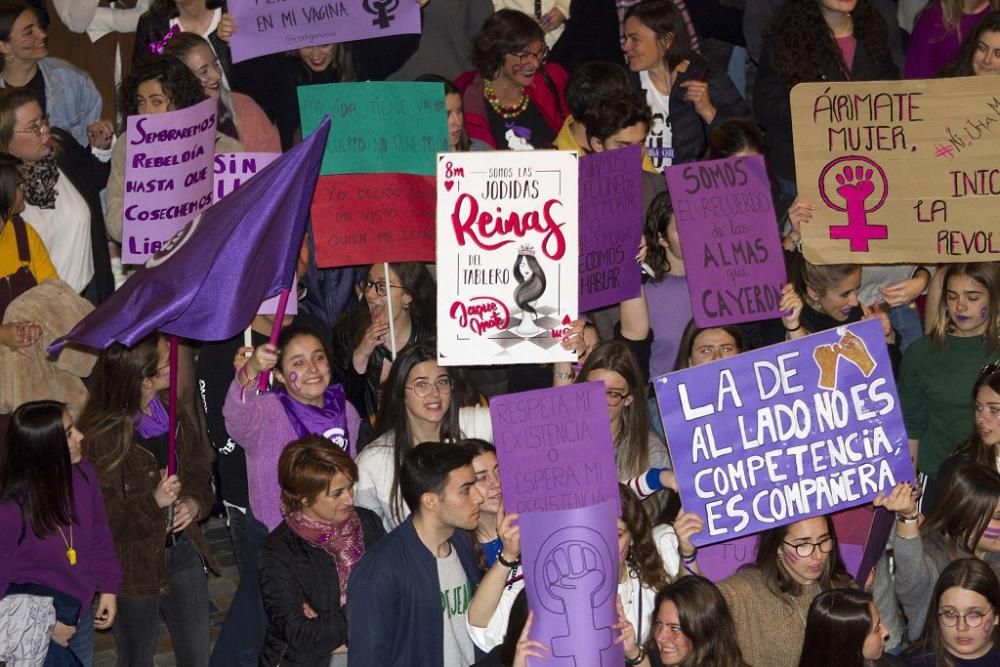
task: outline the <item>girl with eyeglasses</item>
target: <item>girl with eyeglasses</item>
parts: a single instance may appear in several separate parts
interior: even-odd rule
[[[961,463],[956,467],[942,490],[939,501],[922,523],[917,506],[916,492],[906,484],[897,485],[888,495],[877,497],[874,503],[896,513],[895,537],[892,544],[896,562],[895,589],[898,600],[909,621],[909,638],[915,641],[933,600],[931,594],[932,584],[951,562],[961,558],[976,557],[986,563],[996,572],[1000,572],[1000,474],[993,468],[971,463]]]
[[[348,398],[357,408],[365,421],[377,415],[380,404],[379,389],[386,380],[395,355],[408,345],[434,335],[436,324],[435,316],[436,292],[435,281],[424,263],[416,262],[392,263],[386,276],[384,263],[372,264],[358,288],[359,302],[341,317],[334,328],[334,357],[343,379]],[[390,339],[390,317],[395,329],[395,340]],[[390,290],[392,299],[390,311],[389,294]]]
[[[883,624],[879,611],[871,594],[853,589],[839,589],[823,592],[813,600],[808,614],[805,639],[798,667],[892,667],[899,664],[897,660],[884,654],[889,631]]]
[[[803,520],[768,530],[759,535],[755,562],[719,583],[719,587],[732,613],[736,627],[736,636],[743,654],[749,664],[773,667],[797,667],[805,635],[809,608],[814,598],[825,590],[855,587],[840,558],[833,523],[828,515]]]
[[[931,594],[930,607],[920,640],[904,657],[905,667],[994,667],[1000,664],[1000,583],[994,569],[981,560],[973,557],[953,561],[941,574]]]
[[[470,437],[492,442],[492,424],[488,408],[480,405],[460,407],[456,398],[457,387],[451,371],[438,365],[435,338],[420,340],[406,347],[392,365],[382,391],[383,401],[374,425],[373,438],[357,456],[358,476],[356,504],[374,511],[382,520],[387,532],[403,522],[411,514],[400,494],[399,481],[403,458],[413,447],[423,442],[456,442]]]

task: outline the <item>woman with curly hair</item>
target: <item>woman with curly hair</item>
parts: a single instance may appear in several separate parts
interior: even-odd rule
[[[885,20],[869,0],[787,0],[774,16],[765,39],[753,95],[755,117],[766,131],[771,153],[770,164],[782,190],[793,196],[795,192],[795,172],[791,129],[790,90],[797,83],[825,81],[831,82],[885,80],[899,78],[890,53]]]
[[[931,0],[917,18],[907,50],[904,74],[907,79],[932,78],[959,54],[963,42],[991,12],[1000,8],[1000,0]]]
[[[973,31],[966,37],[953,60],[938,73],[942,77],[980,76],[985,75],[1000,74],[1000,11],[992,11],[980,20]]]

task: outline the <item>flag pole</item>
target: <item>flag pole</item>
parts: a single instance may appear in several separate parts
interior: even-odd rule
[[[290,289],[286,288],[281,290],[275,316],[275,320],[269,341],[271,345],[276,345],[282,326],[285,312],[289,296]],[[265,370],[261,372],[258,384],[258,392],[264,392],[268,386],[270,372]]]
[[[388,318],[390,333],[390,349],[393,362],[396,360],[396,341],[392,301],[391,283],[388,262],[383,262],[386,287]]]
[[[178,338],[175,334],[169,337],[169,370],[168,407],[168,443],[167,476],[175,475],[177,470],[176,447],[177,421],[178,365]],[[172,503],[167,510],[167,532],[173,538],[174,507]]]

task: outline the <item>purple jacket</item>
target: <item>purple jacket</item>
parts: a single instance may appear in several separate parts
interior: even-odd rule
[[[278,480],[278,461],[281,453],[286,445],[299,437],[278,398],[274,393],[258,394],[254,388],[244,390],[235,377],[227,393],[223,409],[227,433],[245,450],[250,507],[254,517],[266,525],[269,531],[274,530],[282,521],[280,497],[281,492]],[[360,418],[352,403],[346,402],[347,429],[350,441],[348,451],[353,453],[356,449]]]
[[[43,585],[76,598],[84,608],[89,608],[96,591],[117,594],[122,575],[109,527],[98,477],[91,463],[85,459],[73,467],[73,503],[80,522],[72,527],[72,545],[77,555],[77,564],[71,566],[67,556],[67,548],[58,530],[41,540],[36,536],[29,523],[24,526],[24,540],[17,543],[23,527],[20,509],[13,501],[0,504],[0,592],[5,593],[10,583],[31,583]],[[70,540],[70,530],[63,526],[66,539]]]

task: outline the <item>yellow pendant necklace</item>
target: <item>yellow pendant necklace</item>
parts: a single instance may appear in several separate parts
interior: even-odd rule
[[[57,526],[58,530],[66,548],[66,553],[70,566],[75,566],[77,562],[77,555],[73,545],[73,533],[72,525],[69,526],[70,539],[67,541],[61,527]]]

